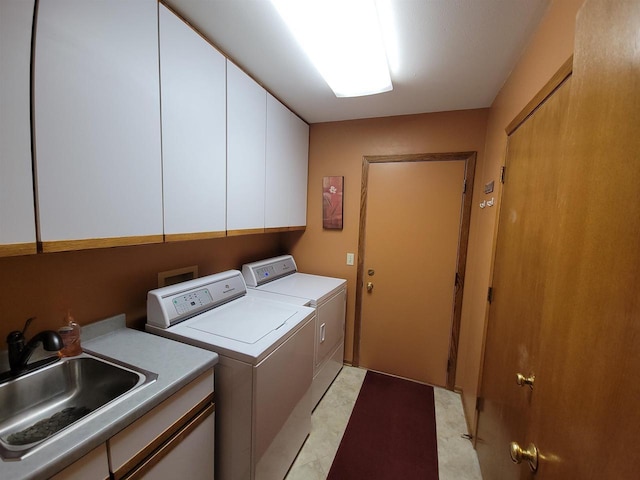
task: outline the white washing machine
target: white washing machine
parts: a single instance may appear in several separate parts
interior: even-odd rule
[[[316,309],[314,356],[314,369],[312,389],[312,406],[316,406],[343,366],[344,352],[344,339],[346,304],[346,280],[337,278],[300,273],[291,254],[242,265],[242,272],[250,294],[273,299],[288,301],[294,304],[308,305]]]
[[[240,271],[232,270],[150,291],[147,298],[147,318],[146,331],[216,352],[220,357],[215,371],[216,418],[216,478],[224,480],[281,480],[285,475],[311,430],[311,397],[315,310],[308,307],[250,296]]]

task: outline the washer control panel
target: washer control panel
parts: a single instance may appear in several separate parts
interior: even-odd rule
[[[147,297],[147,323],[162,328],[167,328],[177,323],[241,297],[246,294],[246,286],[240,271],[232,270],[149,291]]]
[[[213,303],[213,299],[207,289],[202,289],[174,297],[172,301],[178,315],[184,315],[194,310],[198,310],[205,306]]]

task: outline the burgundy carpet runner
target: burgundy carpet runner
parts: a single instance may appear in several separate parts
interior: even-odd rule
[[[328,480],[410,480],[414,479],[427,480],[438,480],[437,442],[436,437],[434,394],[432,387],[382,374],[368,371],[328,476]]]

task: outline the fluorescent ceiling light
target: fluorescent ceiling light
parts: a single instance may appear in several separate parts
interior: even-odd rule
[[[368,95],[389,91],[393,89],[386,57],[375,0],[271,0],[301,46],[334,92],[337,97],[350,97]]]

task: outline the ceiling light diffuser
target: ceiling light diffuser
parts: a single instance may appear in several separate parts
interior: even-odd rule
[[[392,90],[392,86],[375,0],[271,0],[296,39],[337,97],[352,97],[376,94]]]

